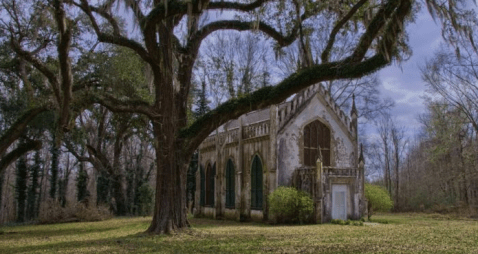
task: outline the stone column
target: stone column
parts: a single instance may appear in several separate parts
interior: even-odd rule
[[[243,119],[242,115],[239,119],[239,123],[238,144],[238,154],[237,179],[238,183],[237,185],[236,203],[236,207],[239,211],[239,218],[238,216],[239,221],[245,220],[248,216],[246,213],[245,185],[244,176],[245,178],[244,167],[244,163],[243,132]]]
[[[266,184],[267,188],[265,192],[264,201],[263,219],[268,221],[269,217],[269,204],[268,197],[277,187],[277,148],[278,144],[277,140],[278,122],[278,109],[277,105],[271,105],[270,108],[269,136],[270,153],[268,157],[267,166],[268,171],[266,173]]]
[[[364,193],[365,184],[364,175],[365,167],[364,169],[365,163],[363,153],[363,148],[361,144],[360,147],[360,153],[358,161],[358,173],[357,171],[358,177],[358,182],[360,186],[361,187],[357,188],[359,193],[360,199],[360,203],[359,207],[360,211],[360,216],[358,217],[363,217],[367,215],[368,211],[367,208],[368,202],[365,197],[365,191]]]
[[[314,200],[314,208],[315,222],[318,223],[322,223],[323,217],[323,207],[322,203],[323,199],[323,167],[322,162],[319,157],[316,163],[316,178],[315,187],[316,187],[314,191],[315,194],[313,198]]]
[[[223,194],[222,196],[223,179],[224,181],[223,172],[223,155],[224,151],[222,151],[222,145],[220,142],[219,132],[217,128],[216,131],[216,142],[215,147],[216,151],[216,163],[215,188],[215,199],[214,206],[215,210],[214,217],[215,219],[222,218],[224,214],[223,204],[222,200]]]
[[[201,205],[200,201],[201,189],[201,177],[200,173],[201,169],[201,154],[199,150],[198,153],[198,162],[197,166],[198,166],[196,173],[196,182],[195,201],[195,206],[193,210],[194,217],[195,216],[199,216],[201,213]]]

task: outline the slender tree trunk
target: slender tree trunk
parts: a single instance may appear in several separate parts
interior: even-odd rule
[[[41,176],[40,180],[39,189],[39,194],[37,199],[36,210],[37,213],[36,214],[37,218],[40,215],[41,207],[43,196],[46,191],[46,183],[45,185],[46,180],[45,179],[47,175],[47,170],[45,169],[49,166],[46,165],[43,165],[41,169],[40,176]],[[49,157],[45,160],[48,161]]]
[[[126,126],[122,132],[118,133],[116,139],[114,146],[114,153],[113,166],[114,172],[112,186],[114,194],[113,193],[116,203],[116,215],[126,215],[127,211],[126,202],[126,182],[125,171],[120,162],[121,153],[123,146],[124,131],[126,130]]]
[[[28,174],[27,170],[26,158],[24,157],[20,157],[17,164],[16,173],[16,183],[15,188],[16,192],[17,210],[17,222],[24,222],[25,220],[25,215],[27,196],[27,180]]]
[[[37,191],[38,185],[38,178],[40,167],[40,159],[38,150],[35,154],[35,160],[34,164],[31,168],[31,182],[28,193],[27,202],[27,220],[31,220],[35,218],[36,218],[37,214],[36,209]]]
[[[395,145],[395,167],[394,171],[395,175],[395,190],[394,188],[395,194],[395,201],[394,208],[396,211],[400,210],[399,193],[399,187],[400,189],[399,182],[399,175],[400,161],[399,150],[398,152],[399,146],[397,145]]]
[[[56,198],[58,181],[58,170],[59,158],[60,150],[55,141],[56,139],[55,137],[52,145],[53,145],[51,152],[51,167],[50,186],[50,190],[49,195],[50,193],[50,198],[54,199]]]
[[[1,171],[0,174],[0,214],[2,213],[2,209],[3,193],[3,188],[4,176],[4,172],[6,171]],[[0,223],[1,225],[1,221],[0,219]]]
[[[116,206],[116,215],[122,216],[127,214],[126,203],[126,193],[125,182],[126,180],[124,175],[120,171],[119,173],[112,176],[112,181],[113,197],[115,198]]]
[[[460,153],[459,153],[461,164],[461,174],[463,181],[462,192],[463,190],[463,201],[465,202],[466,206],[469,206],[470,202],[468,192],[468,182],[467,180],[468,176],[466,168],[465,160],[463,154],[463,147],[464,146],[460,145]]]

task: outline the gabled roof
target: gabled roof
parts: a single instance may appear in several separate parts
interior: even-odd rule
[[[280,132],[287,124],[305,109],[315,95],[318,94],[320,99],[329,107],[332,112],[343,125],[350,134],[354,133],[356,127],[354,127],[349,117],[344,113],[330,96],[329,94],[321,84],[315,84],[294,95],[292,99],[281,103],[278,106],[278,126],[277,130]],[[245,126],[270,119],[270,107],[264,109],[253,111],[242,115],[243,126]],[[219,133],[239,127],[239,119],[234,119],[223,125],[218,128]],[[355,102],[353,106],[356,114]],[[215,135],[215,130],[210,135]]]

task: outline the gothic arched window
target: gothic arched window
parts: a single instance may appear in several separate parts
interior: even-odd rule
[[[226,170],[226,204],[225,204],[227,208],[234,208],[235,206],[235,174],[234,165],[231,159],[229,159],[227,163]]]
[[[215,163],[212,167],[209,163],[206,169],[205,197],[205,206],[214,206],[214,197],[215,183],[216,165]]]
[[[203,206],[205,205],[205,175],[204,168],[201,164],[200,169],[200,205]]]
[[[330,153],[330,149],[331,137],[329,128],[321,122],[316,120],[304,127],[304,166],[316,166],[316,161],[321,153],[322,157],[323,166],[330,166],[330,160],[331,162]]]
[[[251,209],[258,210],[262,210],[263,188],[262,162],[257,154],[253,159],[251,169]]]

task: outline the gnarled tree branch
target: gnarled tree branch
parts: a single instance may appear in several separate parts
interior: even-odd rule
[[[364,58],[366,53],[370,47],[373,41],[386,24],[393,12],[395,12],[399,5],[400,5],[404,2],[410,2],[408,1],[404,1],[388,0],[387,3],[382,6],[372,20],[367,28],[365,32],[361,37],[357,45],[355,50],[350,58],[351,61],[355,62],[359,62]],[[403,26],[403,21],[401,23]]]
[[[329,60],[329,55],[332,48],[334,44],[335,40],[337,34],[344,25],[350,20],[360,7],[364,5],[368,0],[359,0],[361,1],[357,2],[345,16],[337,22],[330,34],[330,36],[325,49],[324,50],[321,55],[321,59],[323,63],[328,62]]]
[[[84,11],[89,18],[94,30],[97,35],[99,41],[101,42],[110,43],[116,45],[123,46],[129,48],[133,50],[145,61],[152,65],[157,65],[151,58],[145,48],[139,43],[133,40],[121,35],[119,29],[112,34],[108,34],[101,31],[95,17],[94,18],[93,12],[96,8],[88,4],[87,0],[81,0],[81,4],[75,3],[74,4]],[[107,15],[103,11],[103,15]],[[113,16],[110,18],[114,20]]]
[[[45,105],[31,109],[22,114],[12,125],[0,138],[0,154],[3,154],[13,142],[15,142],[24,132],[30,122],[39,114],[49,110],[49,106]]]
[[[66,131],[68,128],[68,124],[70,116],[69,113],[69,105],[73,97],[72,91],[73,81],[73,77],[71,67],[71,62],[69,58],[69,53],[71,42],[72,32],[72,28],[70,22],[72,22],[65,17],[65,12],[61,3],[57,0],[54,4],[55,8],[55,15],[56,21],[59,31],[59,40],[57,49],[60,66],[61,81],[62,95],[62,100],[60,110],[60,114],[59,118],[58,125],[62,130]]]
[[[227,2],[223,1],[217,2],[210,2],[207,7],[208,10],[213,10],[217,9],[222,10],[231,10],[247,12],[251,11],[260,7],[265,3],[271,0],[256,0],[255,2],[249,3]]]
[[[84,99],[86,104],[90,104],[97,103],[105,107],[109,110],[116,113],[138,113],[143,114],[151,118],[154,117],[151,109],[151,105],[144,101],[140,100],[121,100],[114,97],[110,95],[86,94],[83,99]]]
[[[19,145],[18,147],[10,152],[6,155],[1,158],[0,163],[0,174],[4,173],[3,172],[9,165],[28,152],[32,150],[37,150],[41,149],[42,145],[42,142],[37,140],[32,140]]]
[[[56,99],[59,104],[61,100],[60,91],[60,86],[59,81],[57,77],[53,71],[51,70],[30,52],[24,50],[16,40],[12,37],[10,43],[11,45],[13,50],[21,57],[30,63],[47,78],[52,87]]]
[[[312,66],[290,76],[274,87],[268,87],[262,88],[246,96],[239,98],[230,100],[222,104],[215,109],[209,112],[197,120],[189,127],[181,130],[180,136],[188,141],[186,147],[186,151],[190,152],[198,147],[201,142],[214,130],[229,120],[236,119],[243,114],[255,110],[261,109],[271,105],[279,103],[283,101],[293,94],[309,86],[323,81],[341,79],[358,78],[374,72],[382,68],[390,63],[383,54],[379,53],[374,56],[358,64],[353,63],[339,62],[324,63],[319,65]]]

